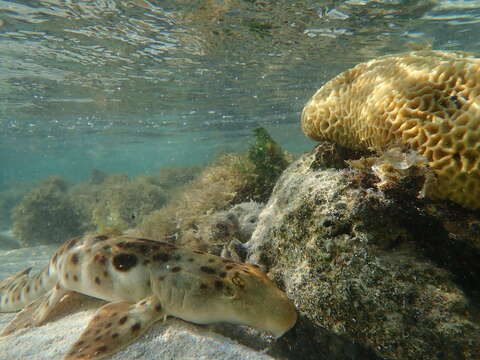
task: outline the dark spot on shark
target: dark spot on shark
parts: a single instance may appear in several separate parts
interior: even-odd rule
[[[209,274],[215,274],[215,270],[213,268],[206,266],[201,266],[200,269],[201,271],[206,273]]]
[[[70,261],[73,265],[77,265],[79,261],[78,254],[74,253],[74,255],[73,253],[70,259]]]
[[[97,254],[96,256],[95,254],[94,261],[99,263],[103,265],[106,263],[107,259],[105,255],[101,254]]]
[[[171,258],[169,254],[165,253],[158,253],[154,255],[153,256],[153,260],[159,262],[168,262]]]
[[[104,241],[110,238],[106,235],[97,235],[99,236],[95,236],[92,240],[94,242],[99,242]]]
[[[102,346],[101,346],[97,348],[96,349],[97,352],[99,353],[103,353],[107,351],[108,349],[109,348],[105,345],[104,345]]]
[[[217,279],[214,283],[214,285],[215,289],[220,290],[222,290],[224,286],[223,282],[218,280]]]
[[[121,253],[115,256],[114,255],[113,261],[112,261],[115,268],[120,271],[127,271],[136,266],[138,262],[138,257],[133,254],[123,253]]]
[[[135,323],[131,328],[132,333],[135,332],[139,331],[141,327],[141,324],[139,323]]]

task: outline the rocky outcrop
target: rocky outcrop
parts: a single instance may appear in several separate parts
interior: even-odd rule
[[[296,160],[280,177],[270,199],[260,215],[256,229],[247,245],[249,251],[248,262],[258,263],[269,269],[269,275],[284,287],[289,296],[295,303],[301,315],[300,323],[270,352],[281,358],[310,359],[476,359],[480,358],[480,324],[478,314],[478,285],[473,274],[478,274],[479,252],[467,242],[458,241],[467,233],[474,231],[466,225],[453,227],[447,220],[449,213],[463,219],[478,219],[478,213],[471,212],[460,214],[464,210],[452,205],[418,199],[416,195],[421,185],[419,179],[406,179],[386,190],[375,188],[372,174],[349,168],[335,169],[332,165],[340,167],[338,157],[330,163],[320,147]]]

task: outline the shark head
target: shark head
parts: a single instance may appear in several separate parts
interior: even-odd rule
[[[212,259],[216,261],[202,265],[180,270],[173,276],[165,278],[160,286],[154,286],[168,313],[185,320],[201,324],[205,324],[217,322],[225,322],[249,326],[272,334],[276,337],[280,337],[296,323],[297,313],[293,304],[283,292],[257,267],[253,265],[235,263],[218,257],[208,256],[208,260]]]

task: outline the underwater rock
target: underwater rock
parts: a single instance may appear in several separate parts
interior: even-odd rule
[[[227,209],[236,203],[243,202],[248,195],[245,189],[250,186],[252,165],[245,156],[237,154],[225,154],[204,169],[188,184],[179,190],[169,203],[162,208],[153,212],[143,220],[136,229],[136,233],[147,237],[165,241],[171,241],[194,248],[205,250],[205,243],[198,239],[198,230],[201,223],[212,214]]]
[[[258,217],[260,213],[263,208],[264,204],[252,201],[249,202],[241,203],[234,206],[225,213],[232,214],[237,218],[238,222],[238,226],[239,240],[243,243],[249,240],[255,229],[257,225]]]
[[[147,176],[139,176],[131,180],[127,178],[117,177],[116,178],[108,177],[104,180],[103,185],[99,194],[99,198],[92,210],[92,219],[98,232],[114,229],[117,231],[123,231],[137,225],[149,214],[155,210],[159,209],[167,202],[167,195],[163,189],[152,182],[151,178]]]
[[[83,222],[77,211],[75,205],[68,196],[68,183],[62,179],[58,178],[51,178],[46,180],[38,187],[29,192],[14,209],[12,218],[13,222],[13,235],[20,242],[22,246],[27,246],[43,244],[60,243],[66,239],[81,234],[83,231],[82,224]]]
[[[245,259],[246,251],[243,244],[250,239],[252,234],[256,227],[259,213],[264,205],[252,201],[244,203],[238,204],[227,210],[218,212],[205,216],[198,225],[198,229],[195,233],[199,241],[203,240],[205,249],[214,254],[229,258],[235,261],[241,262]]]
[[[20,243],[13,237],[12,231],[4,231],[0,232],[0,249],[15,249],[20,247]]]
[[[193,180],[200,171],[202,167],[196,166],[166,166],[161,168],[158,174],[153,176],[153,181],[156,185],[160,186],[166,190],[170,190],[186,184]]]
[[[5,190],[0,192],[0,229],[5,231],[11,229],[12,225],[12,213],[15,206],[19,204],[23,197],[31,190],[31,186],[24,184],[20,184],[18,185],[12,186]]]
[[[417,182],[403,181],[395,191],[382,190],[374,186],[375,181],[363,181],[372,174],[363,174],[352,168],[337,169],[321,167],[322,147],[318,147],[290,165],[280,178],[269,201],[261,212],[256,229],[247,245],[249,251],[247,262],[260,264],[268,268],[270,277],[282,284],[302,315],[296,327],[284,337],[283,357],[299,359],[350,359],[354,358],[423,359],[465,359],[472,360],[480,358],[480,323],[478,303],[478,280],[480,253],[463,243],[455,243],[454,234],[449,233],[440,217],[427,212],[428,207],[434,207],[437,203],[417,198]],[[461,207],[445,205],[452,214]],[[478,219],[478,213],[470,212],[472,219]],[[450,250],[457,256],[446,257]],[[446,215],[447,210],[437,210]],[[449,262],[457,263],[450,267]],[[330,355],[324,354],[326,348]]]
[[[304,134],[315,140],[329,139],[352,149],[373,150],[382,153],[395,145],[414,150],[426,158],[429,166],[437,175],[437,182],[428,189],[427,196],[437,199],[449,199],[463,206],[474,209],[480,208],[480,104],[479,100],[480,86],[480,58],[464,52],[434,51],[420,51],[384,56],[358,65],[340,74],[322,86],[303,109],[301,124]]]
[[[90,172],[90,176],[88,182],[89,184],[96,185],[102,184],[108,176],[109,175],[105,172],[101,170],[94,168],[92,168]]]
[[[240,154],[230,153],[224,154],[207,166],[199,173],[185,186],[175,189],[176,193],[163,208],[153,212],[142,221],[135,229],[135,234],[155,239],[174,242],[178,244],[205,251],[211,251],[218,254],[219,244],[229,243],[231,239],[218,240],[224,226],[227,230],[230,227],[238,228],[239,234],[235,235],[240,243],[244,242],[249,238],[255,224],[255,213],[252,222],[248,215],[239,215],[244,211],[240,207],[233,211],[238,212],[233,217],[237,220],[229,220],[227,213],[219,214],[235,205],[252,201],[256,202],[268,198],[279,175],[292,160],[290,155],[282,151],[278,145],[263,128],[254,129],[254,136],[255,140],[246,154]],[[255,205],[252,206],[252,213],[258,212]],[[238,231],[231,229],[227,231],[232,234]],[[211,217],[213,213],[218,213],[215,217]]]

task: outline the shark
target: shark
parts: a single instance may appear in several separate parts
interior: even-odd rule
[[[156,322],[170,316],[176,317],[196,324],[207,324],[223,322],[249,326],[269,333],[278,338],[294,326],[297,320],[297,310],[284,292],[277,287],[257,265],[241,263],[207,253],[178,246],[171,243],[125,235],[108,235],[89,234],[70,239],[56,250],[50,259],[49,264],[34,274],[28,268],[0,282],[0,312],[21,312],[1,331],[0,336],[8,336],[20,329],[35,326],[40,326],[49,320],[49,316],[65,299],[78,293],[108,301],[94,315],[78,339],[65,354],[64,360],[95,360],[108,357],[130,344],[143,334]]]

